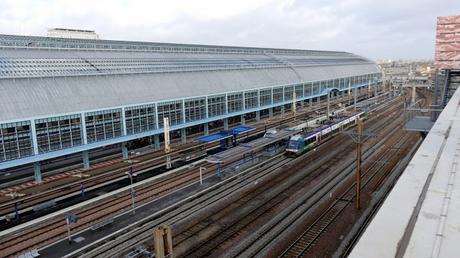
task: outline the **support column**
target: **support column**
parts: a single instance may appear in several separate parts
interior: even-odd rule
[[[183,127],[181,130],[181,143],[184,144],[187,142],[186,131],[185,127],[184,129]]]
[[[256,111],[256,121],[260,121],[260,111]]]
[[[269,109],[269,118],[272,118],[273,116],[273,108],[269,108],[268,111]]]
[[[222,121],[224,121],[224,130],[228,130],[228,118],[226,118]]]
[[[302,100],[301,99],[300,104],[301,109],[303,109],[305,106],[305,102],[306,101]]]
[[[155,150],[159,150],[160,148],[160,139],[158,134],[156,135],[154,135],[154,146]]]
[[[240,116],[241,121],[241,125],[245,125],[245,115],[244,114]]]
[[[121,144],[122,154],[123,159],[128,159],[128,151],[127,144],[126,142],[122,142]]]
[[[89,169],[90,165],[89,156],[88,151],[83,151],[82,153],[83,163],[83,168],[86,169],[84,170]]]
[[[150,136],[148,137],[149,145],[153,145],[153,136]]]
[[[284,116],[285,111],[285,107],[283,104],[281,107],[281,115]]]
[[[208,123],[205,123],[203,124],[204,128],[204,135],[208,135],[209,133],[209,127]]]
[[[35,183],[38,184],[40,184],[42,181],[41,170],[40,166],[40,162],[35,162],[33,163],[34,173]]]

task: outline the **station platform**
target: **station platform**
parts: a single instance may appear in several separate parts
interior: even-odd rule
[[[458,257],[460,238],[460,178],[457,174],[460,160],[460,89],[458,89],[442,112],[409,164],[351,252],[349,256],[355,258],[372,257]]]
[[[193,140],[194,142],[207,143],[211,143],[228,139],[229,138],[236,136],[240,134],[245,133],[252,131],[256,129],[255,127],[243,126],[238,126],[228,130],[224,130],[216,133],[214,133],[196,138]]]
[[[282,129],[281,130],[277,130],[277,132],[268,136],[263,137],[247,143],[242,143],[237,146],[227,150],[214,155],[209,156],[205,160],[211,163],[224,163],[233,160],[238,157],[241,157],[248,154],[256,152],[265,147],[271,144],[278,142],[283,139],[287,139],[294,134],[298,132],[298,130]]]

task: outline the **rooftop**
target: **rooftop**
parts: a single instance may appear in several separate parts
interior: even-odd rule
[[[378,65],[367,59],[347,52],[217,46],[82,39],[72,39],[26,36],[0,35],[0,107],[4,112],[0,112],[0,122],[103,109],[116,108],[122,106],[172,100],[238,91],[250,90],[369,74],[379,73]]]
[[[455,257],[459,250],[460,236],[460,177],[456,175],[459,168],[460,156],[460,89],[458,89],[453,96],[443,111],[393,189],[351,253],[350,257]]]

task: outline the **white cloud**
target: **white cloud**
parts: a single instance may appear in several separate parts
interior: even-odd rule
[[[431,58],[434,50],[434,28],[437,15],[453,15],[452,10],[460,10],[460,2],[456,0],[388,0],[384,1],[362,0],[237,0],[229,1],[207,0],[168,0],[160,1],[138,0],[134,1],[124,0],[73,1],[67,0],[0,0],[0,33],[11,34],[44,35],[48,27],[63,27],[89,29],[95,29],[103,38],[112,39],[143,40],[154,41],[271,47],[290,48],[343,50],[353,52],[373,58]]]

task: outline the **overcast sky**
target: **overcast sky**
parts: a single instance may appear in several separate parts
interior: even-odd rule
[[[352,52],[374,59],[432,59],[434,54],[434,44],[436,16],[449,15],[460,15],[460,0],[303,0],[233,0],[229,1],[209,0],[85,0],[76,1],[55,0],[0,0],[0,34],[46,35],[46,28],[58,27],[88,29],[95,30],[103,39],[118,39],[167,42],[289,48],[332,50],[340,50]]]

